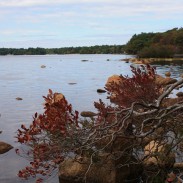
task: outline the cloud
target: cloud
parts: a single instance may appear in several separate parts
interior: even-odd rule
[[[0,16],[1,24],[0,37],[1,41],[18,41],[16,40],[28,41],[31,45],[36,42],[31,43],[28,39],[36,40],[41,39],[47,40],[51,38],[60,39],[66,44],[68,44],[64,40],[76,40],[84,45],[84,40],[93,45],[94,39],[96,43],[112,42],[117,43],[117,38],[122,44],[131,37],[127,35],[143,32],[151,32],[165,30],[168,28],[178,27],[182,26],[183,8],[182,0],[155,0],[151,1],[147,0],[130,0],[126,1],[120,0],[0,0]],[[43,46],[47,42],[41,41]],[[51,45],[54,45],[53,40]]]

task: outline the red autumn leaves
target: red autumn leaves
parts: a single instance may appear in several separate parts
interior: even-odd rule
[[[26,151],[21,151],[18,149],[16,149],[16,153],[22,155],[30,157],[33,161],[30,162],[30,165],[19,171],[18,176],[22,178],[26,179],[30,177],[34,177],[37,175],[45,176],[46,175],[50,175],[55,168],[64,160],[64,153],[65,149],[62,149],[60,143],[65,140],[66,137],[72,139],[73,132],[72,134],[71,128],[75,128],[75,129],[79,127],[78,122],[78,117],[79,113],[76,111],[73,112],[72,107],[64,98],[56,102],[52,102],[54,98],[53,92],[49,89],[49,93],[45,99],[46,103],[45,104],[45,111],[41,116],[35,113],[32,124],[27,128],[23,124],[17,132],[17,139],[19,143],[24,144],[28,147]],[[42,178],[37,179],[37,183],[41,182]]]

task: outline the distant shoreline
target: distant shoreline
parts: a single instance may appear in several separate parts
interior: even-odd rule
[[[78,47],[72,47],[54,48],[39,48],[41,47],[33,48],[0,48],[0,55],[37,55],[56,54],[123,54],[125,53],[124,49],[125,45],[103,45],[99,46],[95,45],[97,46],[93,46],[87,47],[88,46]]]

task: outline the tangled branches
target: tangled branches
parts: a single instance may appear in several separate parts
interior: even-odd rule
[[[119,169],[127,165],[139,165],[142,169],[140,178],[147,182],[154,177],[160,174],[162,178],[166,176],[167,170],[173,168],[175,161],[175,157],[181,154],[183,150],[182,140],[183,130],[183,99],[181,98],[175,100],[168,98],[172,91],[183,85],[183,78],[176,82],[163,88],[156,84],[156,74],[154,69],[149,66],[142,66],[138,69],[132,68],[133,75],[132,78],[121,76],[122,81],[116,84],[112,83],[106,88],[109,93],[109,99],[113,98],[114,104],[107,106],[100,100],[94,104],[98,111],[98,116],[91,121],[84,121],[78,118],[78,111],[73,111],[71,105],[63,98],[57,101],[54,100],[54,95],[51,90],[45,100],[46,101],[44,115],[35,115],[33,122],[28,129],[23,124],[20,131],[18,130],[17,138],[19,142],[28,146],[27,156],[32,159],[29,166],[19,172],[19,176],[26,179],[31,176],[42,175],[37,181],[40,182],[43,175],[50,175],[53,170],[73,153],[75,161],[87,164],[83,177],[87,182],[87,177],[93,165],[97,162],[101,162],[110,166],[100,157],[107,154],[106,160],[115,160],[114,168]],[[168,103],[169,99],[174,102]],[[17,153],[23,154],[17,150]]]

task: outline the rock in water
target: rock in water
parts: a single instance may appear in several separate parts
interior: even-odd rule
[[[177,83],[177,80],[172,78],[168,77],[165,78],[159,75],[156,75],[156,79],[155,82],[157,85],[164,86],[175,83],[176,81]]]
[[[171,73],[170,72],[166,72],[165,75],[166,77],[170,77],[171,75]]]
[[[124,78],[118,75],[114,75],[110,77],[109,77],[106,83],[106,86],[109,86],[112,82],[113,84],[113,82],[118,84],[118,83],[122,82],[123,79]]]
[[[16,100],[24,100],[20,97],[17,97]]]
[[[97,115],[96,113],[89,111],[84,111],[79,114],[83,117],[93,117]]]
[[[3,154],[7,152],[13,148],[13,146],[11,146],[11,145],[4,142],[0,141],[0,154]]]
[[[107,92],[103,89],[97,89],[97,92],[100,93],[104,93]]]

